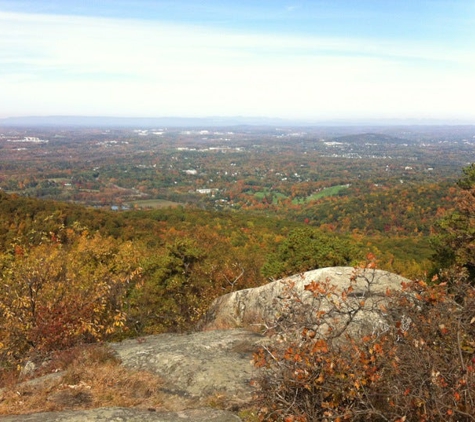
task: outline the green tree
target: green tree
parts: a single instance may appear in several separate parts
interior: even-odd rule
[[[457,182],[458,190],[455,200],[455,209],[440,220],[437,225],[438,234],[433,240],[436,252],[435,257],[436,268],[435,272],[452,267],[460,267],[466,269],[472,282],[475,280],[475,163],[463,169],[464,176]]]
[[[292,230],[279,247],[276,253],[270,255],[267,261],[262,268],[262,274],[267,277],[277,278],[324,267],[348,265],[357,258],[357,248],[349,241],[341,237],[327,234],[313,228],[307,227]]]
[[[170,330],[175,331],[185,329],[200,316],[199,312],[201,297],[204,293],[204,286],[202,274],[198,265],[205,257],[203,252],[191,239],[184,238],[167,245],[165,249],[156,255],[147,257],[142,263],[143,269],[143,281],[136,285],[130,297],[129,323],[138,334],[161,332]]]

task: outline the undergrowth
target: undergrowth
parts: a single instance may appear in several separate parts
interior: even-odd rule
[[[43,361],[38,370],[27,379],[19,377],[18,371],[4,371],[0,376],[0,381],[3,387],[0,391],[0,415],[33,413],[51,411],[88,409],[102,407],[130,407],[152,409],[160,408],[162,404],[159,390],[162,383],[161,379],[157,376],[148,372],[129,369],[122,366],[119,359],[106,346],[95,345],[93,346],[81,346],[65,351],[57,352],[47,360]]]

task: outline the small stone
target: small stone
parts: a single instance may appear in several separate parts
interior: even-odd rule
[[[20,378],[23,378],[31,376],[35,372],[36,368],[36,367],[35,363],[31,361],[27,361],[23,368],[21,369],[20,374]]]

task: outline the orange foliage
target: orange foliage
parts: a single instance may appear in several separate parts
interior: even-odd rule
[[[364,277],[368,283],[367,300],[362,304],[345,290],[339,294],[328,284],[312,282],[304,289],[315,298],[311,302],[300,300],[296,292],[290,295],[285,307],[288,317],[269,324],[280,341],[264,348],[254,355],[256,364],[260,369],[258,404],[261,409],[261,420],[350,421],[365,421],[396,420],[417,422],[437,420],[454,421],[471,421],[475,412],[475,329],[473,325],[475,309],[475,288],[467,283],[462,275],[450,287],[445,283],[430,287],[424,282],[408,283],[401,292],[386,292],[384,307],[377,301],[371,302],[372,275],[371,266],[357,270],[353,279]],[[365,330],[355,329],[358,318],[372,318],[373,326]],[[375,257],[369,256],[369,263],[375,263]]]

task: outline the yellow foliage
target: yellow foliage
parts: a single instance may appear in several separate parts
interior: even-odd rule
[[[31,348],[40,351],[45,351],[68,347],[84,341],[97,341],[120,330],[124,326],[125,316],[122,305],[130,282],[141,275],[138,266],[138,257],[131,243],[125,242],[121,243],[114,239],[105,238],[98,234],[91,235],[83,229],[80,233],[71,229],[65,229],[63,235],[65,240],[61,243],[57,241],[47,241],[37,246],[21,245],[9,260],[3,260],[5,265],[0,277],[2,288],[0,292],[0,333],[2,340],[0,347],[0,354],[16,360]]]

